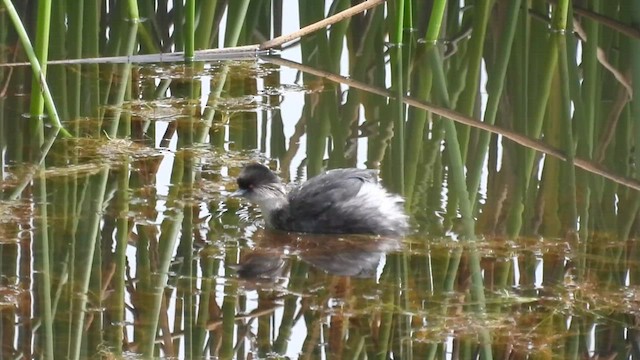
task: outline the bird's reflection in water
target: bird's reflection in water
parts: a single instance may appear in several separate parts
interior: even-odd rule
[[[381,260],[386,253],[399,250],[401,246],[401,240],[392,238],[357,235],[327,235],[290,233],[274,230],[260,230],[254,234],[253,239],[256,245],[250,252],[245,252],[241,258],[239,264],[231,266],[237,271],[239,277],[245,280],[260,282],[274,282],[286,276],[289,259],[295,256],[314,267],[332,275],[367,278],[375,277]]]

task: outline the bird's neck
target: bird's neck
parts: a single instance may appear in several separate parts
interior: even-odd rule
[[[283,211],[285,211],[289,204],[286,195],[282,197],[272,198],[265,201],[259,204],[264,219],[268,228],[275,228],[276,217]]]

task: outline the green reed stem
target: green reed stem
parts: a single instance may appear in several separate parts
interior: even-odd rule
[[[582,64],[583,70],[583,80],[582,85],[583,103],[585,106],[585,118],[581,121],[577,123],[580,139],[580,143],[584,143],[581,155],[590,158],[593,156],[593,143],[598,139],[595,139],[596,118],[598,117],[597,108],[598,101],[596,97],[600,80],[599,77],[600,74],[599,69],[600,65],[597,56],[600,28],[597,22],[592,20],[585,20],[584,27],[587,34],[588,40],[583,46]],[[592,10],[597,12],[600,8],[600,1],[596,0],[592,2]]]
[[[72,5],[67,2],[68,26],[67,56],[74,59],[78,59],[82,57],[82,53],[84,10],[84,1],[79,1]],[[80,114],[80,109],[82,89],[82,76],[81,65],[72,65],[67,75],[69,87],[68,96],[69,96],[68,109],[69,119],[76,119]],[[80,122],[76,122],[73,130],[78,135],[79,131]]]
[[[553,13],[552,23],[555,30],[565,30],[567,26],[568,13],[569,5],[569,0],[559,0]]]
[[[243,26],[249,5],[250,0],[239,0],[230,2],[228,6],[227,23],[224,44],[225,47],[230,47],[237,46]]]
[[[521,0],[514,0],[509,2],[506,18],[507,22],[504,29],[497,43],[499,44],[498,57],[491,73],[488,77],[487,88],[488,98],[483,121],[489,124],[494,124],[496,119],[503,90],[505,83],[505,79],[512,50],[521,2]],[[468,180],[468,186],[471,204],[475,204],[476,199],[490,140],[491,134],[487,132],[481,132],[479,140],[471,162],[469,163]]]
[[[340,57],[341,57],[344,46],[344,40],[347,35],[349,28],[350,21],[348,19],[332,25],[331,30],[328,37],[328,41],[329,53],[331,56],[331,62],[329,63],[333,65],[333,70],[339,71],[339,68],[336,68],[340,61]],[[349,5],[349,1],[340,1],[336,6],[335,12],[339,12],[343,10],[346,10]]]
[[[55,98],[59,111],[59,116],[63,122],[69,119],[69,102],[67,76],[68,71],[67,67],[61,66],[51,68],[48,77],[48,82],[51,86],[51,91]],[[55,34],[65,34],[67,30],[66,7],[63,2],[53,2],[52,7],[52,22],[51,31]],[[67,36],[53,36],[50,40],[50,58],[57,59],[63,59],[67,57]]]
[[[429,23],[425,37],[426,42],[435,42],[439,37],[442,27],[447,0],[436,0],[433,4],[431,15],[429,19]]]
[[[101,102],[100,95],[103,90],[107,95],[109,91],[104,91],[100,81],[101,77],[99,64],[90,64],[82,66],[83,73],[81,74],[81,91],[80,112],[78,115],[98,118],[103,111],[100,105],[108,103],[106,102]],[[82,32],[83,30],[82,40],[81,44],[83,57],[96,57],[100,56],[100,45],[101,31],[100,20],[101,8],[97,2],[89,1],[84,3],[84,10]],[[89,131],[90,136],[100,137],[100,127],[96,126]],[[119,4],[117,8],[122,7]]]
[[[207,49],[211,47],[211,41],[215,31],[213,28],[216,8],[217,6],[218,0],[209,0],[200,4],[199,13],[199,19],[197,29],[195,33],[195,47],[198,49]]]
[[[463,91],[460,96],[460,101],[456,106],[459,111],[468,116],[472,116],[476,105],[476,97],[478,93],[478,83],[479,83],[483,52],[485,43],[486,31],[493,2],[490,0],[480,0],[476,3],[474,15],[473,31],[469,43],[469,47],[467,55],[467,63],[466,68],[468,72],[465,77],[466,83]],[[466,126],[460,128],[459,139],[461,153],[463,162],[466,162],[468,144],[469,140],[470,128]]]
[[[633,90],[635,94],[640,94],[640,40],[636,39],[632,39],[631,41],[631,61],[630,61]],[[637,141],[633,144],[638,148],[638,142],[640,138],[640,101],[637,96],[634,96],[631,101],[630,108],[631,106],[631,117],[633,120],[633,127],[635,130],[633,137]],[[628,6],[630,7],[631,19],[632,23],[636,24],[636,23],[640,22],[640,3],[634,1],[630,1]],[[639,177],[638,172],[634,176]]]
[[[577,62],[577,43],[574,36],[568,35],[565,36],[567,45],[565,45],[566,57],[568,61],[568,71],[571,100],[574,105],[574,110],[573,119],[584,119],[571,127],[576,129],[575,134],[579,140],[575,150],[582,158],[591,158],[594,147],[593,142],[594,138],[584,138],[583,130],[592,126],[588,125],[589,118],[585,115],[586,110],[582,95],[582,81]],[[586,244],[589,236],[589,228],[591,223],[590,214],[590,206],[591,190],[589,186],[592,176],[585,172],[580,172],[580,176],[576,177],[576,184],[577,190],[581,195],[580,208],[577,210],[580,217],[580,223],[579,236],[582,244]],[[578,263],[583,265],[584,259],[579,259]],[[585,269],[580,264],[579,269]]]
[[[531,117],[532,121],[528,125],[528,135],[534,138],[539,138],[541,134],[549,98],[551,91],[551,85],[558,61],[558,50],[557,43],[547,40],[549,47],[541,73],[541,77],[535,97]],[[527,193],[530,189],[529,187],[532,176],[534,162],[536,155],[536,151],[526,148],[524,158],[524,163],[521,169],[522,183],[518,185],[518,190],[522,192],[517,197],[509,214],[510,219],[509,232],[510,236],[516,236],[521,230],[523,213],[525,209],[525,203],[527,200]]]
[[[204,141],[210,130],[215,114],[216,105],[221,95],[225,85],[229,67],[225,65],[218,73],[215,85],[209,95],[207,104],[209,105],[204,114],[203,119],[205,120],[203,125],[199,130],[195,139],[196,143]],[[232,47],[237,45],[244,20],[249,4],[249,0],[242,0],[242,2],[234,2],[229,5],[227,22],[232,21],[232,27],[227,29],[225,36],[225,47]]]
[[[44,73],[37,56],[32,46],[27,33],[14,6],[13,5],[10,0],[2,0],[13,23],[19,38],[27,55],[32,68],[34,79],[36,79],[35,88],[39,89],[43,92],[44,98],[44,107],[46,108],[52,124],[55,128],[60,129],[60,133],[64,136],[69,137],[71,136],[62,125],[59,117],[50,91],[46,81]],[[40,97],[39,93],[36,97]]]
[[[38,1],[38,14],[35,44],[34,49],[37,58],[41,65],[42,78],[46,79],[47,66],[49,47],[49,39],[51,16],[51,0]],[[44,101],[39,84],[39,77],[34,76],[32,80],[31,97],[31,114],[34,118],[38,118],[43,115],[44,105]]]
[[[455,192],[458,196],[459,209],[462,216],[462,232],[464,243],[468,246],[469,264],[471,275],[471,295],[475,302],[475,309],[480,317],[484,318],[486,309],[482,271],[480,264],[480,256],[476,248],[475,223],[473,215],[473,210],[466,184],[460,143],[455,123],[451,120],[442,118],[444,129],[449,161],[449,178],[450,194]],[[438,52],[431,52],[429,59],[434,75],[434,85],[445,105],[449,106],[449,97],[446,91],[446,83],[441,59]],[[461,258],[461,250],[457,250],[452,256],[449,265],[449,271],[445,280],[444,291],[453,291]],[[480,330],[481,355],[483,359],[492,359],[491,338],[487,329]]]
[[[564,144],[567,157],[567,161],[563,163],[564,175],[562,181],[564,185],[562,200],[562,207],[566,213],[563,223],[570,231],[576,231],[577,207],[576,190],[576,174],[573,162],[575,155],[575,148],[571,117],[571,90],[569,70],[569,62],[566,36],[561,34],[554,34],[554,38],[558,44],[559,54],[559,65],[561,104],[561,132],[565,137],[561,140]]]
[[[194,55],[195,41],[195,18],[196,0],[186,0],[185,23],[185,47],[184,51],[185,59],[189,60],[193,59]]]
[[[618,236],[620,240],[627,240],[631,234],[632,229],[637,220],[637,213],[640,208],[640,195],[636,192],[630,195],[631,199],[628,202],[625,211],[623,211],[618,232]],[[628,53],[630,58],[629,64],[631,75],[631,82],[633,94],[640,94],[640,40],[636,39],[628,39],[629,49]],[[633,96],[630,102],[629,111],[630,126],[634,131],[631,137],[631,142],[630,146],[634,146],[637,149],[639,145],[638,142],[640,138],[640,101],[637,96]],[[631,23],[636,23],[640,22],[640,3],[635,1],[625,2],[620,11],[628,11]],[[640,177],[640,175],[636,169],[630,174],[636,178]]]
[[[545,159],[543,169],[542,178],[539,186],[542,191],[539,191],[537,196],[541,197],[545,207],[541,208],[542,216],[542,226],[539,232],[542,236],[560,236],[561,222],[559,217],[560,211],[559,200],[562,196],[561,191],[560,161],[557,159]],[[544,124],[544,131],[545,141],[551,145],[557,147],[562,144],[561,135],[561,127],[563,122],[562,115],[562,97],[560,93],[560,77],[558,71],[555,70],[547,108],[546,120]],[[550,264],[550,259],[545,259],[545,265]]]
[[[418,164],[423,145],[424,131],[427,119],[427,112],[419,109],[409,108],[409,119],[407,123],[407,134],[409,134],[407,141],[405,156],[406,156],[404,173],[405,177],[404,193],[408,209],[411,209],[413,203]],[[446,1],[442,0],[434,2],[425,38],[427,44],[422,54],[418,51],[417,56],[432,56],[429,52],[438,51],[434,44],[440,33],[446,7]],[[425,64],[418,68],[418,84],[414,86],[413,95],[419,99],[427,100],[430,96],[432,84],[432,74],[429,68]]]
[[[395,18],[394,16],[395,23],[393,27],[392,40],[396,45],[402,44],[403,40],[403,33],[405,10],[405,0],[398,0],[394,1],[393,5],[395,5]]]
[[[392,83],[396,94],[396,98],[391,100],[389,105],[393,118],[393,136],[391,140],[392,144],[391,150],[392,166],[394,176],[390,178],[394,186],[392,190],[403,195],[405,191],[404,187],[405,181],[404,171],[405,151],[405,105],[401,100],[405,92],[404,87],[403,54],[401,47],[396,47],[391,50],[392,56],[391,68],[392,74]]]
[[[115,64],[111,66],[115,73],[115,69],[122,68],[116,79],[122,79],[118,83],[113,100],[114,110],[109,114],[112,118],[110,125],[106,128],[107,134],[110,138],[115,138],[118,132],[118,128],[120,123],[120,116],[122,112],[122,105],[129,89],[129,81],[125,81],[130,77],[132,65],[133,64],[129,63],[119,65]],[[137,43],[137,39],[136,35],[139,24],[138,18],[134,18],[139,13],[135,3],[133,8],[129,7],[129,14],[133,19],[133,21],[128,22],[128,32],[125,32],[121,35],[129,35],[124,39],[127,40],[123,47],[124,54],[131,55],[134,53]]]
[[[405,154],[406,158],[405,163],[405,181],[404,190],[407,209],[411,209],[414,202],[414,197],[419,160],[422,152],[424,135],[424,131],[427,121],[427,112],[423,110],[410,107],[406,133],[408,134]],[[418,68],[418,80],[415,90],[411,93],[419,99],[427,100],[430,95],[432,83],[432,74],[428,67],[424,65]],[[428,44],[424,52],[437,51],[433,45]],[[421,172],[421,178],[427,175]]]
[[[156,54],[161,52],[167,47],[171,44],[158,44],[154,38],[153,33],[148,27],[154,25],[146,20],[145,22],[140,22],[138,29],[138,40],[140,44],[140,53]],[[144,12],[142,12],[143,19],[145,16]]]
[[[128,12],[129,18],[130,16],[129,21],[132,21],[136,23],[140,22],[140,18],[138,4],[136,0],[128,0],[127,4],[128,6],[129,14]],[[191,0],[186,0],[189,1]]]

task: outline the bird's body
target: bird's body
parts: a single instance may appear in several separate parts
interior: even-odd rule
[[[390,236],[402,236],[409,230],[408,218],[404,212],[402,197],[390,193],[379,184],[375,171],[349,168],[331,170],[310,179],[287,193],[283,184],[268,168],[259,164],[251,164],[244,168],[238,179],[240,195],[259,205],[263,213],[267,227],[293,232],[325,234],[368,234]]]

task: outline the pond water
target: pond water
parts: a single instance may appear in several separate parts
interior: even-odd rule
[[[490,25],[478,7],[450,20],[444,42],[425,43],[417,33],[406,31],[404,46],[389,46],[383,32],[374,32],[380,11],[354,18],[344,38],[331,38],[342,29],[311,36],[282,52],[232,59],[182,63],[70,64],[49,66],[48,79],[68,138],[29,114],[29,67],[3,68],[4,95],[0,100],[2,171],[0,210],[0,358],[134,358],[307,359],[640,358],[640,250],[637,242],[640,201],[634,156],[640,108],[630,94],[640,82],[632,83],[638,40],[586,17],[579,20],[596,44],[572,33],[552,32],[545,20],[519,12],[510,39],[506,2],[497,2]],[[299,183],[330,168],[352,167],[377,169],[385,187],[403,196],[413,230],[404,238],[353,235],[337,236],[288,233],[265,229],[259,208],[229,195],[238,188],[235,181],[244,164],[265,163],[286,182]],[[621,8],[606,15],[625,19]]]

